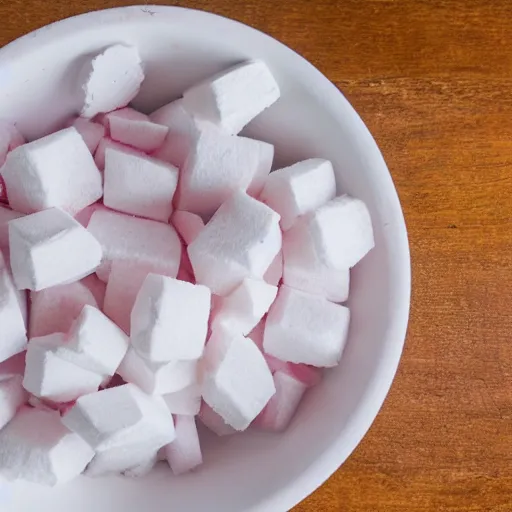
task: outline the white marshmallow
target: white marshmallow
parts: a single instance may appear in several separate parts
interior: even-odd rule
[[[136,156],[144,156],[144,153],[129,146],[115,141],[105,136],[100,142],[94,156],[95,163],[98,169],[102,172],[105,168],[106,158],[106,153],[107,149],[114,149],[129,154]]]
[[[206,347],[203,365],[203,375],[202,390],[203,398],[208,405],[223,418],[227,424],[240,431],[245,430],[263,409],[275,392],[275,388],[272,376],[263,356],[257,346],[249,339],[241,335],[221,330],[215,330],[212,335]]]
[[[271,285],[278,286],[283,276],[283,255],[281,250],[276,256],[269,267],[265,273],[263,277],[264,281]]]
[[[197,360],[202,355],[206,339],[210,309],[211,295],[210,291],[206,286],[196,285],[164,276],[154,274],[150,274],[145,280],[137,296],[131,315],[131,341],[134,348],[144,357],[153,362],[167,362],[173,360]]]
[[[299,162],[291,166],[274,171],[267,178],[259,199],[281,215],[281,227],[284,231],[290,228],[298,217],[315,210],[336,196],[336,181],[331,161],[315,158]]]
[[[216,435],[221,436],[231,435],[237,433],[235,429],[226,423],[222,417],[218,414],[207,404],[203,401],[201,405],[200,411],[198,417],[201,422],[211,431],[215,433]]]
[[[214,294],[223,296],[229,293],[247,277],[261,279],[280,250],[282,239],[281,231],[279,227],[279,215],[265,205],[241,192],[237,192],[223,204],[194,241],[187,249],[194,271],[197,282],[208,286]]]
[[[90,152],[94,154],[100,142],[105,136],[106,131],[103,125],[81,117],[75,119],[71,119],[67,124],[67,127],[74,127],[82,137]]]
[[[172,212],[172,201],[178,182],[178,169],[170,164],[145,156],[140,156],[109,148],[106,152],[104,188],[104,204],[108,207],[126,213],[148,218],[159,221],[168,222]]]
[[[57,413],[27,407],[20,410],[13,420],[0,432],[0,474],[11,480],[21,479],[27,481],[50,486],[65,483],[80,475],[94,455],[94,451],[78,436],[67,429],[61,422]]]
[[[148,394],[153,395],[161,395],[176,392],[195,384],[197,381],[197,361],[173,361],[165,363],[151,363],[140,356],[134,349],[130,348],[118,369],[118,374],[127,382],[134,384]]]
[[[25,140],[14,124],[8,121],[4,120],[0,120],[0,167],[4,164],[7,154],[21,145],[25,144]]]
[[[361,201],[345,194],[332,200],[311,213],[304,216],[289,230],[285,234],[283,245],[285,265],[289,263],[295,265],[323,265],[334,269],[345,270],[354,266],[374,247],[374,240],[371,219],[366,205]]]
[[[72,127],[60,131],[19,147],[9,154],[1,172],[6,184],[10,205],[14,210],[24,213],[31,213],[57,206],[73,215],[102,197],[101,176],[95,164],[92,156],[84,141],[76,129]]]
[[[188,247],[197,237],[205,225],[204,222],[200,216],[186,211],[180,211],[178,210],[173,213],[171,220],[177,232]]]
[[[155,266],[164,270],[166,275],[175,277],[178,271],[181,257],[181,243],[177,234],[172,226],[151,220],[134,217],[115,212],[99,210],[93,214],[87,228],[100,243],[103,249],[103,260],[101,265],[97,270],[98,277],[107,283],[112,261],[117,260],[128,260]]]
[[[26,366],[23,384],[24,388],[37,397],[57,402],[66,402],[74,400],[83,395],[97,391],[102,381],[103,376],[85,369],[63,359],[58,354],[65,342],[65,334],[57,333],[48,336],[30,339],[26,356]]]
[[[0,251],[4,252],[6,256],[9,254],[9,245],[8,224],[10,221],[24,216],[25,215],[8,208],[9,207],[0,206]]]
[[[216,314],[212,324],[212,330],[221,327],[246,335],[249,334],[268,311],[276,297],[278,289],[277,286],[270,285],[264,281],[246,278],[242,282],[234,291],[223,299],[220,309]]]
[[[126,470],[123,472],[123,476],[131,478],[140,478],[146,476],[151,472],[158,460],[157,451],[153,455],[136,466]]]
[[[87,305],[98,307],[97,301],[88,287],[81,281],[55,286],[36,292],[31,292],[30,297],[31,301],[29,334],[30,338],[44,336],[58,332],[63,333],[67,333],[73,322],[80,314],[84,306]]]
[[[199,439],[194,416],[177,415],[175,419],[176,439],[165,447],[165,452],[168,463],[175,475],[185,474],[203,463]]]
[[[350,315],[348,308],[328,301],[324,298],[282,286],[279,291],[278,295],[268,314],[265,327],[264,340],[264,348],[265,352],[284,361],[289,361],[295,363],[303,363],[321,367],[330,367],[335,366],[339,363],[346,340],[348,331]]]
[[[22,381],[23,379],[21,375],[14,375],[0,380],[0,430],[12,420],[20,407],[27,402],[28,396],[22,385]]]
[[[81,113],[82,117],[91,118],[100,113],[108,112],[127,105],[137,94],[144,77],[141,60],[138,51],[135,47],[118,44],[109,47],[91,60],[84,71],[88,73],[87,79],[83,87],[85,95],[84,105]]]
[[[25,350],[27,343],[27,337],[25,320],[20,305],[20,297],[15,287],[13,280],[1,251],[0,252],[0,362],[5,361],[11,357]]]
[[[231,68],[187,90],[183,96],[184,105],[191,113],[218,125],[231,134],[236,134],[255,117],[275,102],[280,96],[279,87],[265,63],[261,61],[249,61]]]
[[[271,169],[274,151],[274,147],[268,143],[247,138],[227,135],[213,129],[204,129],[200,133],[181,171],[179,189],[177,197],[177,208],[195,213],[207,218],[213,214],[219,207],[226,200],[236,191],[246,191],[250,194],[255,196],[259,194],[263,186],[264,181]]]
[[[178,391],[164,395],[163,398],[170,412],[174,414],[187,415],[195,416],[199,413],[201,405],[201,387],[197,384],[193,384]]]
[[[91,233],[66,213],[56,208],[53,208],[10,221],[9,226],[9,232],[11,263],[15,283],[19,289],[29,289],[37,291],[53,286],[80,279],[93,272],[101,262],[102,254],[101,246]]]

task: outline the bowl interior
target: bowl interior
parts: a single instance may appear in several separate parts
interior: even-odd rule
[[[32,138],[48,133],[78,109],[82,97],[76,74],[87,56],[113,43],[124,42],[137,45],[145,62],[147,78],[134,106],[147,112],[179,96],[186,87],[204,77],[246,58],[262,58],[270,66],[282,89],[282,99],[247,128],[244,133],[276,144],[276,167],[309,157],[326,157],[334,162],[339,189],[365,200],[372,214],[377,246],[353,272],[350,302],[352,317],[349,339],[340,366],[328,372],[324,381],[307,396],[295,420],[283,436],[251,432],[223,439],[204,433],[204,467],[196,473],[174,479],[163,466],[139,481],[114,477],[95,479],[82,478],[54,490],[16,482],[5,489],[3,512],[42,510],[85,512],[137,512],[149,507],[155,512],[174,510],[203,511],[207,509],[225,512],[257,510],[279,511],[288,509],[322,483],[350,454],[372,423],[392,382],[402,348],[408,316],[410,279],[407,239],[399,202],[387,168],[372,137],[350,105],[326,78],[294,52],[267,36],[235,22],[201,12],[175,8],[133,7],[90,14],[55,24],[28,35],[0,51],[0,117],[15,120],[24,134]]]

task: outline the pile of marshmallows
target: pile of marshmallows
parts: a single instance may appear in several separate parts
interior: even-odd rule
[[[250,427],[279,432],[288,426],[305,392],[321,379],[321,368],[338,365],[349,327],[349,309],[340,304],[348,299],[350,270],[374,245],[370,216],[364,203],[346,195],[338,197],[332,163],[316,157],[270,173],[275,149],[271,144],[236,135],[250,121],[279,98],[279,87],[263,61],[244,63],[186,90],[183,96],[148,116],[126,106],[137,94],[145,74],[136,48],[116,44],[90,60],[80,117],[67,121],[65,128],[28,144],[10,122],[0,124],[1,195],[5,205],[0,207],[0,475],[54,486],[84,473],[92,476],[115,472],[133,476],[147,474],[158,460],[166,460],[175,474],[185,473],[203,462],[195,418],[218,435],[229,435]]]

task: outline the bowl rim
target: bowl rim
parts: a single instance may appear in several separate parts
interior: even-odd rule
[[[348,434],[341,436],[301,474],[278,491],[266,497],[252,510],[265,511],[289,510],[318,488],[344,463],[366,434],[381,408],[394,379],[405,343],[410,309],[411,287],[411,262],[406,225],[396,189],[386,164],[375,140],[358,114],[340,90],[312,64],[291,48],[266,33],[238,21],[206,11],[174,6],[134,5],[93,11],[63,19],[37,29],[8,43],[0,49],[0,67],[28,51],[90,27],[92,23],[106,24],[151,20],[157,15],[160,22],[163,18],[184,15],[207,19],[212,22],[250,31],[270,40],[287,52],[323,92],[325,105],[330,108],[334,117],[348,116],[359,138],[365,145],[367,153],[365,157],[369,166],[377,168],[389,191],[386,196],[389,218],[395,230],[393,256],[396,263],[392,269],[392,281],[396,296],[394,314],[386,336],[389,341],[386,346],[376,372],[372,377],[365,396],[351,418],[346,428]]]

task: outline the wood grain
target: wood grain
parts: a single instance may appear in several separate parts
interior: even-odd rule
[[[512,2],[508,0],[417,0],[261,1],[201,0],[174,2],[178,5],[210,10],[255,26],[288,44],[324,72],[346,95],[365,120],[385,155],[401,198],[409,230],[413,264],[413,298],[410,327],[402,364],[385,406],[366,438],[342,468],[322,487],[294,510],[298,512],[314,511],[331,512],[512,512]],[[131,2],[90,0],[0,0],[0,45],[44,24],[82,12]]]

